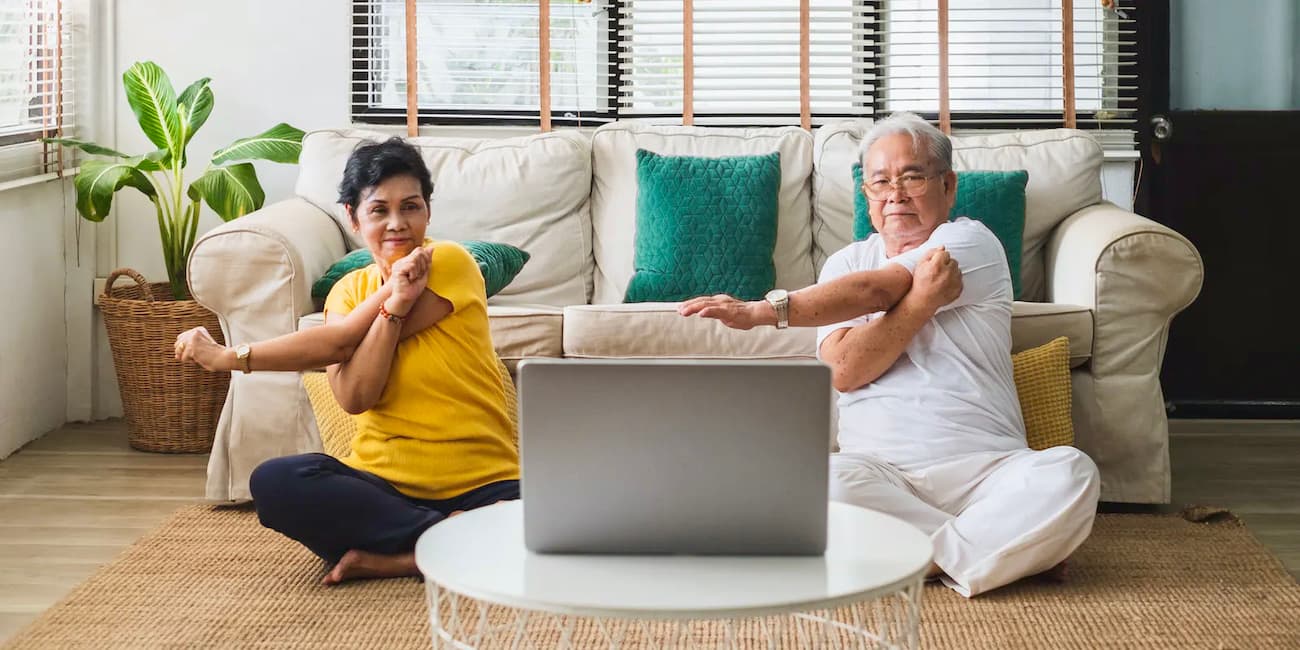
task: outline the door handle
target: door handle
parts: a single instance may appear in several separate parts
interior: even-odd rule
[[[1151,118],[1152,135],[1155,141],[1162,142],[1168,141],[1172,138],[1174,127],[1173,121],[1163,115],[1156,115]]]

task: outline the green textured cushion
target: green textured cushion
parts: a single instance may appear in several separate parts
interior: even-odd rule
[[[780,163],[779,154],[714,158],[659,155],[645,150],[636,151],[638,186],[634,270],[625,295],[625,302],[678,301],[701,295],[723,293],[747,300],[759,299],[775,285],[775,270],[772,257],[776,240]]]
[[[529,253],[511,245],[471,240],[460,242],[474,258],[484,278],[486,287],[486,294],[489,298],[499,292],[513,280],[530,258]],[[315,300],[324,300],[336,282],[349,273],[357,269],[363,268],[373,263],[373,257],[368,249],[358,249],[349,253],[329,267],[323,276],[313,284],[311,294]]]
[[[948,218],[963,216],[982,222],[997,236],[1005,251],[1012,280],[1014,297],[1019,300],[1021,293],[1021,263],[1025,217],[1025,189],[1028,179],[1027,170],[1011,171],[959,171],[956,200]],[[853,234],[855,242],[866,239],[873,231],[867,208],[867,200],[862,191],[862,172],[860,163],[852,166],[854,194],[854,211]]]

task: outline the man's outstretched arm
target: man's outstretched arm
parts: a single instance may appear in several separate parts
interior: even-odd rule
[[[788,321],[791,327],[815,327],[842,322],[868,314],[888,310],[898,303],[912,285],[912,274],[901,265],[891,264],[882,269],[848,273],[832,280],[807,287],[790,293]],[[679,305],[679,313],[683,316],[699,315],[706,318],[714,318],[731,328],[747,330],[757,326],[778,324],[775,309],[764,300],[746,302],[724,295],[697,297]]]

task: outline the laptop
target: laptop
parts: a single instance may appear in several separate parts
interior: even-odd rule
[[[817,361],[527,359],[518,368],[525,547],[538,553],[817,555],[826,551],[829,449],[832,401],[830,369]]]

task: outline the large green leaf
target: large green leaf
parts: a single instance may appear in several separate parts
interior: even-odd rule
[[[155,194],[155,190],[146,176],[129,161],[116,161],[88,160],[81,163],[80,170],[74,181],[77,197],[76,206],[79,213],[85,218],[94,222],[101,222],[109,213],[114,193],[121,188],[128,185],[140,190],[152,198]]]
[[[158,171],[163,170],[169,159],[171,153],[165,149],[159,149],[141,156],[130,159],[133,161],[137,161],[135,165],[138,170],[148,172]]]
[[[110,148],[74,138],[43,138],[42,142],[58,144],[70,147],[78,148],[90,154],[108,156],[118,158],[127,158],[131,156]]]
[[[250,162],[212,168],[190,185],[187,196],[196,201],[201,198],[226,222],[263,207],[265,197],[264,192],[257,178],[254,167]]]
[[[301,142],[305,132],[285,123],[280,123],[263,133],[253,137],[238,140],[227,147],[214,153],[212,161],[213,165],[238,160],[265,160],[281,163],[297,163],[301,149]]]
[[[167,149],[177,156],[182,150],[182,128],[176,110],[177,102],[175,92],[168,77],[157,64],[148,61],[135,63],[122,75],[128,102],[134,112],[143,131],[153,144],[161,149]]]
[[[187,115],[183,126],[186,136],[184,144],[188,144],[189,139],[203,126],[211,113],[214,103],[214,96],[209,86],[210,78],[205,77],[193,83],[181,93],[177,101],[178,105],[187,107]]]

